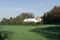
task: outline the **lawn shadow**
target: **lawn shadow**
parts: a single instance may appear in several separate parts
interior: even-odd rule
[[[8,40],[12,38],[13,32],[9,31],[1,31],[0,34],[0,40],[3,40],[8,39]]]
[[[42,28],[38,28],[34,29],[28,31],[33,32],[40,34],[44,37],[49,38],[49,40],[60,40],[60,26],[53,26],[51,27]]]

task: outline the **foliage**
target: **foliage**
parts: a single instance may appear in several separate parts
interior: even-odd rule
[[[59,23],[60,25],[60,6],[54,6],[51,10],[45,13],[44,14],[42,18],[43,18],[43,22],[49,24],[49,23],[52,24],[50,23],[58,24]],[[13,25],[18,24],[16,25],[24,24],[23,21],[25,18],[34,18],[34,17],[33,13],[23,13],[25,12],[22,13],[14,18],[10,17],[9,19],[5,18],[2,19],[1,24],[13,24],[11,25],[15,24]],[[32,24],[33,24],[33,23],[32,22]]]
[[[5,18],[3,18],[1,22],[1,24],[8,24],[8,22],[9,20]]]
[[[44,21],[44,23],[60,23],[60,6],[57,6],[53,7],[53,9],[51,11],[44,13],[43,19]]]
[[[33,18],[35,16],[31,13],[21,13],[21,14],[17,16],[14,18],[10,17],[9,19],[5,18],[2,19],[1,24],[5,24],[16,25],[17,24],[18,25],[23,24],[23,20],[26,18]]]
[[[15,22],[15,18],[10,17],[8,25],[9,24],[15,24],[16,20]]]

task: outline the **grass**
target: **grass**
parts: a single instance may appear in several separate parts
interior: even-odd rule
[[[0,30],[2,31],[6,31],[13,32],[12,36],[10,35],[8,35],[12,37],[8,39],[8,38],[5,40],[48,40],[50,39],[43,36],[41,36],[43,35],[39,33],[39,34],[35,32],[29,30],[32,30],[38,28],[43,28],[55,26],[56,25],[42,25],[32,26],[28,26],[24,25],[26,26],[18,25],[20,26],[16,25],[0,25],[1,29]]]

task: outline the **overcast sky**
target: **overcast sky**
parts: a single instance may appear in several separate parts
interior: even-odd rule
[[[46,12],[52,9],[55,5],[60,6],[60,0],[0,0],[0,19],[4,17],[9,18],[10,17],[14,17],[18,15],[23,12],[29,12],[34,13],[35,16],[41,16],[45,13],[43,12]]]

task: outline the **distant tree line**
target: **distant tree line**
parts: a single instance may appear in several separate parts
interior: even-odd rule
[[[60,24],[60,6],[54,6],[51,10],[43,14],[45,15],[42,16],[43,20],[43,23],[46,24],[56,24],[54,23]],[[21,14],[17,16],[14,18],[10,17],[9,19],[5,18],[4,17],[0,23],[1,24],[17,24],[18,25],[23,24],[23,20],[26,18],[34,18],[34,17],[33,13],[21,13]]]
[[[60,24],[60,6],[54,6],[53,9],[45,13],[44,12],[43,19],[44,23],[51,24]]]
[[[23,24],[23,20],[26,18],[33,18],[34,17],[33,13],[21,13],[21,14],[17,16],[14,18],[10,17],[9,19],[5,18],[4,17],[0,23],[1,24],[8,24],[11,25],[9,24],[13,25],[17,24],[18,25]]]

